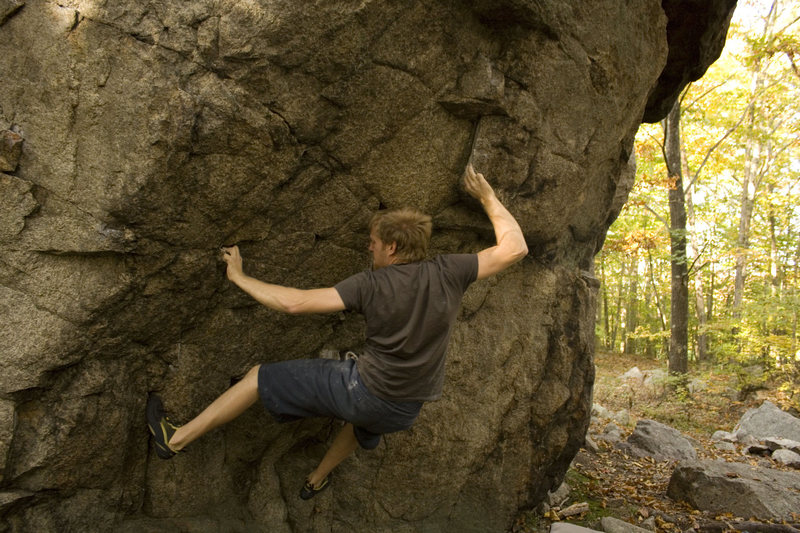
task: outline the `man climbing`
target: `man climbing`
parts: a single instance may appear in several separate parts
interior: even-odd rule
[[[159,397],[152,393],[148,399],[147,418],[158,456],[167,460],[203,434],[237,417],[259,399],[276,420],[283,422],[317,416],[342,418],[346,423],[315,470],[309,474],[300,495],[305,500],[329,487],[329,473],[358,447],[373,449],[378,445],[382,434],[410,428],[425,402],[438,399],[442,393],[446,347],[464,292],[473,281],[498,273],[524,257],[528,251],[520,226],[497,198],[490,184],[469,164],[464,174],[464,188],[482,205],[493,226],[497,244],[476,254],[446,254],[425,260],[432,226],[430,217],[409,208],[376,213],[370,224],[370,251],[372,255],[372,270],[358,273],[330,288],[303,290],[265,283],[244,274],[238,246],[223,248],[223,259],[227,265],[227,278],[258,301],[275,310],[290,313],[327,313],[350,310],[364,314],[366,325],[364,353],[354,360],[306,359],[254,366],[244,377],[187,424],[175,426],[165,414]]]

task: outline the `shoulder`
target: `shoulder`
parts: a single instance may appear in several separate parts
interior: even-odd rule
[[[438,255],[431,260],[443,268],[466,268],[477,267],[478,261],[477,254],[472,253],[470,254],[444,254]]]
[[[372,272],[366,270],[350,276],[336,284],[334,288],[338,293],[347,309],[356,310],[360,310],[364,303],[370,286],[374,284]]]
[[[443,254],[435,257],[432,261],[439,266],[440,269],[448,275],[452,276],[459,280],[460,284],[465,287],[477,279],[478,269],[479,264],[477,254]]]
[[[354,274],[344,279],[335,285],[337,289],[340,287],[344,288],[356,286],[369,282],[372,277],[372,272],[368,270],[365,270]]]

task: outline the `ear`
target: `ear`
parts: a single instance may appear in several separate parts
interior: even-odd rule
[[[388,255],[395,255],[397,248],[397,244],[398,243],[394,242],[390,244],[392,245],[387,246],[386,249],[388,253]]]

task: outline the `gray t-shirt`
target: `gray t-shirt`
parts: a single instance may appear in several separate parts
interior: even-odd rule
[[[398,401],[430,401],[440,398],[443,386],[445,354],[452,326],[457,316],[463,294],[471,283],[477,279],[478,262],[476,254],[450,254],[438,256],[431,260],[384,267],[374,271],[365,271],[351,276],[335,286],[347,309],[364,314],[366,324],[366,339],[364,353],[358,359],[359,374],[370,392],[384,399]]]

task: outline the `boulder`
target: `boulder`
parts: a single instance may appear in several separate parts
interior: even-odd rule
[[[646,387],[654,388],[654,389],[658,386],[663,386],[665,382],[668,377],[668,371],[661,369],[654,369],[646,372],[644,377],[643,384]]]
[[[621,377],[624,381],[625,380],[631,381],[637,384],[641,384],[642,380],[643,380],[644,376],[643,372],[637,367],[633,367],[624,373]]]
[[[620,442],[622,437],[621,430],[614,422],[611,422],[606,425],[601,434],[597,436],[598,439],[603,440],[607,442],[614,443]]]
[[[714,448],[723,451],[731,452],[736,451],[736,447],[733,443],[726,441],[718,441],[713,444]]]
[[[622,520],[608,516],[602,518],[600,522],[602,529],[605,533],[651,533],[651,531]]]
[[[651,532],[657,532],[656,517],[652,515],[640,522],[640,527],[647,530]]]
[[[599,404],[594,403],[592,407],[592,415],[596,416],[602,419],[608,419],[612,418],[612,413],[606,408]]]
[[[800,509],[800,473],[789,472],[768,468],[752,466],[748,464],[705,460],[701,461],[682,461],[677,464],[670,479],[667,491],[668,496],[674,500],[687,502],[698,510],[719,513],[733,512],[737,516],[749,518],[754,517],[764,520],[788,520],[792,518],[792,513]]]
[[[649,456],[659,460],[696,459],[696,452],[692,443],[677,430],[656,421],[644,419],[638,422],[633,432],[624,443],[620,443],[618,447],[627,453],[638,457]]]
[[[12,172],[16,170],[22,150],[22,137],[18,133],[8,130],[0,131],[0,172]]]
[[[769,447],[762,443],[758,443],[756,444],[752,444],[745,446],[745,451],[749,454],[758,456],[767,457],[771,455],[772,451]]]
[[[9,401],[0,399],[0,482],[3,482],[3,474],[8,458],[9,446],[14,430],[15,421],[14,404]]]
[[[743,433],[735,433],[734,436],[735,437],[734,441],[747,447],[752,446],[765,446],[760,440],[749,434]]]
[[[674,91],[658,87],[670,54],[690,59],[670,62],[670,80],[698,76],[724,41],[727,18],[669,16],[691,27],[684,33],[670,21],[660,0],[575,2],[515,0],[304,2],[253,0],[71,2],[7,0],[0,5],[0,131],[13,132],[0,179],[0,345],[0,397],[7,405],[3,431],[10,430],[0,491],[14,501],[0,509],[0,520],[32,530],[125,530],[358,531],[498,531],[507,529],[520,507],[533,507],[559,484],[585,438],[591,409],[596,291],[592,261],[632,187],[635,168],[633,141],[642,118],[671,108]],[[368,267],[366,223],[377,209],[413,205],[433,215],[435,230],[431,252],[475,252],[494,244],[494,234],[481,208],[459,188],[460,175],[471,156],[523,227],[532,256],[496,278],[476,283],[467,294],[452,337],[443,399],[425,406],[414,429],[388,437],[376,451],[358,453],[337,471],[333,487],[311,503],[298,501],[297,492],[339,426],[328,419],[277,426],[259,407],[206,436],[169,463],[156,461],[144,422],[145,398],[158,390],[177,423],[191,418],[256,363],[319,355],[322,350],[359,349],[364,323],[350,314],[295,317],[271,313],[226,281],[217,247],[239,242],[248,273],[267,281],[304,288],[327,286]],[[711,0],[714,9],[733,11],[730,3]]]
[[[643,121],[658,122],[666,115],[685,84],[689,81],[699,79],[705,71],[704,65],[718,57],[722,50],[719,33],[723,27],[727,28],[737,0],[710,1],[700,0],[665,0],[662,4],[669,18],[668,39],[671,44],[667,64],[651,94]],[[682,43],[672,47],[672,43]]]
[[[0,27],[9,18],[13,15],[20,9],[24,6],[25,2],[24,0],[2,0],[0,3]]]
[[[767,438],[774,437],[800,441],[800,420],[781,409],[771,402],[765,401],[759,408],[748,410],[742,417],[734,429],[737,438],[741,440],[743,435],[750,435],[761,441]]]
[[[727,432],[722,430],[718,430],[711,435],[711,440],[715,442],[725,442],[732,443],[737,441],[736,435],[730,432]]]
[[[26,491],[0,491],[0,513],[3,513],[9,509],[15,504],[33,498],[34,493]]]
[[[629,426],[631,423],[631,416],[628,410],[624,409],[619,411],[612,414],[612,419],[618,423],[623,426]]]
[[[600,531],[580,526],[566,522],[556,522],[551,524],[549,529],[549,533],[601,533]]]
[[[773,452],[771,456],[773,460],[782,465],[791,467],[796,468],[800,468],[800,454],[790,450],[786,449],[780,449]]]
[[[564,482],[554,491],[548,493],[547,497],[545,501],[551,507],[560,505],[567,499],[571,490],[570,486],[565,482]]]
[[[768,447],[773,452],[778,450],[785,449],[792,451],[796,453],[800,453],[800,442],[795,440],[780,438],[776,438],[765,438],[763,441],[764,445]]]

